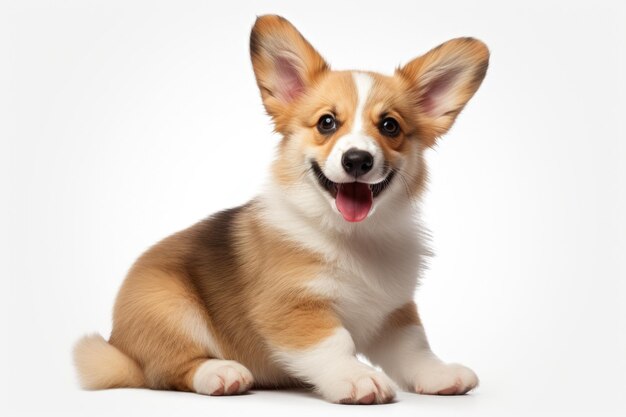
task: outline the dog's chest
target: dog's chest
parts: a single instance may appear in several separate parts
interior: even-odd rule
[[[362,350],[368,346],[381,329],[390,313],[412,300],[419,275],[420,253],[415,241],[397,242],[398,247],[368,246],[364,247],[348,243],[336,249],[335,256],[329,258],[322,274],[310,283],[310,288],[321,295],[331,298],[344,327],[351,333],[358,350]]]

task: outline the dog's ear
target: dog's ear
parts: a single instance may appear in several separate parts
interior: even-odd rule
[[[289,106],[299,99],[319,76],[330,68],[325,61],[289,21],[279,16],[273,15],[266,15],[257,18],[256,22],[252,29],[250,39],[250,48],[251,58],[256,78],[266,110],[274,119],[278,131],[280,131],[288,111]]]
[[[471,38],[457,38],[449,41],[435,48],[398,69],[396,73],[410,84],[408,88],[415,106],[419,129],[419,135],[428,146],[432,146],[437,138],[447,132],[460,112],[479,87],[486,73],[489,61],[489,52],[485,44],[478,40]]]

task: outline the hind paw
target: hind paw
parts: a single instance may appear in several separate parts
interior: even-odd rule
[[[197,368],[193,378],[193,387],[195,392],[202,394],[216,396],[241,394],[249,390],[253,382],[253,377],[249,370],[239,363],[235,361],[214,359],[209,359]]]

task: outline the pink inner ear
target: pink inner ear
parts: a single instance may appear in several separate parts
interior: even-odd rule
[[[304,83],[298,71],[297,65],[287,57],[278,57],[275,61],[277,81],[277,90],[278,98],[286,102],[290,102],[297,98],[304,90]]]
[[[431,117],[439,117],[450,111],[454,110],[454,84],[461,72],[461,69],[457,68],[445,72],[436,76],[421,88],[425,90],[421,95],[421,99],[420,103],[424,111]]]

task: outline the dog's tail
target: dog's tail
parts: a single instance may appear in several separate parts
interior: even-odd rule
[[[81,338],[75,346],[73,354],[75,366],[76,366],[80,383],[83,389],[92,390],[127,387],[132,388],[146,387],[143,372],[137,363],[108,342],[98,334],[92,334]]]

